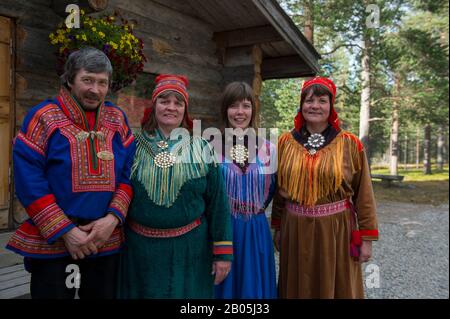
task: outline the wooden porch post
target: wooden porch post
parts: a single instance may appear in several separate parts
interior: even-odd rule
[[[262,63],[262,51],[259,45],[254,45],[252,51],[252,56],[254,64],[254,76],[252,86],[255,99],[255,104],[256,116],[255,115],[256,122],[254,126],[259,127],[260,119],[260,99],[262,87],[261,65]]]
[[[10,169],[11,160],[13,125],[14,121],[13,102],[13,72],[12,39],[13,27],[12,20],[8,18],[0,16],[0,148],[1,152],[0,155],[0,229],[5,229],[12,226],[11,213],[11,201],[12,195]]]

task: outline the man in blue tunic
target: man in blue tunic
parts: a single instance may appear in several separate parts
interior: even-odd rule
[[[65,72],[61,77],[62,86],[57,97],[42,102],[29,111],[15,140],[13,151],[14,174],[17,197],[25,208],[29,217],[17,230],[6,247],[25,257],[25,266],[31,273],[31,298],[48,298],[67,299],[74,298],[76,283],[66,279],[76,271],[81,275],[79,298],[115,298],[118,253],[124,241],[122,226],[132,197],[132,189],[129,178],[135,149],[134,139],[123,110],[104,99],[112,82],[112,66],[107,56],[99,50],[92,48],[84,48],[71,54],[65,65]]]

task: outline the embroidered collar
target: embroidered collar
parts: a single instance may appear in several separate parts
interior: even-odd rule
[[[76,100],[65,87],[61,87],[59,94],[57,97],[59,103],[62,110],[65,114],[74,124],[80,128],[85,131],[90,131],[88,121],[85,112]],[[100,115],[104,108],[104,102],[103,100],[99,107],[97,108],[96,113],[95,125],[93,129],[95,131],[97,131],[99,127],[99,121]]]

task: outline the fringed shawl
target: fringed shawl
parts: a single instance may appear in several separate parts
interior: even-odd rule
[[[342,131],[328,145],[321,149],[314,155],[310,155],[306,148],[296,141],[290,132],[282,135],[279,140],[278,149],[278,186],[289,195],[289,199],[305,206],[313,206],[320,199],[326,196],[337,192],[342,183],[344,170],[343,163],[344,151],[349,150],[350,165],[352,173],[361,169],[359,152],[362,151],[362,144],[353,134]]]
[[[275,182],[274,177],[275,170],[271,168],[276,167],[276,152],[275,147],[266,141],[263,148],[260,150],[255,163],[251,163],[245,171],[245,173],[235,164],[225,157],[221,168],[225,183],[231,210],[234,217],[238,214],[248,217],[264,210],[267,203],[270,199],[268,198],[272,182]]]
[[[216,165],[217,161],[213,152],[206,140],[196,137],[182,140],[174,145],[171,149],[171,153],[177,156],[177,160],[172,167],[163,169],[155,165],[154,159],[150,154],[145,144],[148,143],[154,143],[157,141],[152,141],[141,132],[135,135],[137,147],[131,174],[131,176],[141,182],[146,190],[150,200],[160,206],[170,207],[176,200],[183,185],[190,180],[203,177],[208,174],[210,163]]]

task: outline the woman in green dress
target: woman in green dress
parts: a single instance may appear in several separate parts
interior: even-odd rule
[[[137,149],[131,176],[134,193],[125,229],[126,241],[121,258],[119,285],[119,298],[214,298],[214,284],[219,284],[226,276],[230,270],[232,257],[232,233],[229,207],[222,178],[213,151],[205,140],[191,135],[192,123],[187,111],[188,101],[187,80],[184,76],[170,75],[160,75],[155,79],[156,85],[152,97],[152,107],[146,110],[142,124],[142,130],[136,134]]]

